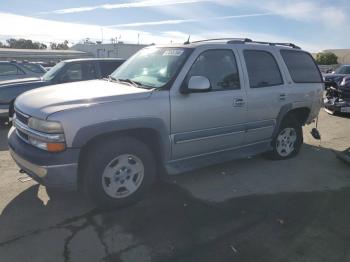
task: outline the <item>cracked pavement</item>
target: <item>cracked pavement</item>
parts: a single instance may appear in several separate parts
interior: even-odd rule
[[[108,211],[99,210],[77,193],[65,193],[51,199],[47,195],[45,188],[32,181],[23,183],[17,180],[24,177],[10,158],[6,144],[6,127],[0,130],[0,261],[8,262],[45,261],[182,261],[324,261],[350,261],[350,227],[349,223],[350,209],[348,202],[350,198],[350,167],[336,159],[332,150],[343,150],[350,146],[350,118],[342,116],[329,116],[321,111],[319,127],[322,135],[322,142],[313,140],[309,134],[311,126],[304,129],[305,143],[300,155],[295,159],[279,162],[268,161],[261,156],[227,163],[177,176],[169,177],[155,185],[144,200],[130,207]]]

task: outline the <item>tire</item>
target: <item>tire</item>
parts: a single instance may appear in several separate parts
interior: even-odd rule
[[[156,167],[153,152],[142,142],[131,137],[119,137],[116,139],[111,137],[98,145],[93,147],[86,160],[84,168],[85,191],[92,200],[100,207],[106,208],[115,207],[123,207],[140,201],[154,182],[156,177]]]
[[[269,158],[273,160],[283,160],[292,158],[296,156],[299,152],[303,143],[303,134],[301,125],[293,116],[289,116],[283,120],[277,133],[272,142],[273,149],[268,155]]]

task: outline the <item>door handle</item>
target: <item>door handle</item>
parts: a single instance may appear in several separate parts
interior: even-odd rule
[[[283,93],[279,95],[279,100],[281,101],[285,101],[286,99],[286,94]]]
[[[243,99],[241,98],[236,98],[238,99],[234,99],[233,102],[233,106],[236,107],[241,107],[245,105],[245,103]]]

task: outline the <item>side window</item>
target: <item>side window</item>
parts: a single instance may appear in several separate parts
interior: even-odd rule
[[[87,80],[96,79],[97,75],[96,76],[95,64],[91,62],[86,62],[82,63],[82,70],[83,80]]]
[[[194,63],[187,76],[187,81],[193,76],[203,76],[208,78],[211,84],[211,91],[220,91],[227,90],[240,89],[239,75],[236,60],[234,54],[231,50],[210,50],[202,53],[197,59]]]
[[[295,83],[322,83],[322,78],[318,68],[314,60],[311,55],[305,52],[299,51],[285,50],[281,50],[281,54],[286,65],[292,78]]]
[[[61,78],[61,81],[64,82],[81,81],[83,79],[82,74],[82,64],[80,63],[74,63],[70,65],[69,65],[65,72],[63,74]]]
[[[106,62],[99,62],[101,73],[102,77],[106,77],[112,74],[122,63],[121,61],[110,61]]]
[[[24,73],[23,71],[16,66],[11,64],[0,64],[0,76],[4,76],[17,75],[23,75]]]
[[[249,78],[250,88],[259,88],[279,85],[283,84],[282,76],[277,63],[275,59],[272,54],[266,51],[256,50],[244,50],[244,56],[247,68]]]
[[[28,70],[29,70],[35,73],[45,73],[45,69],[44,71],[43,69],[40,65],[34,64],[25,63],[20,65],[22,65],[22,66]]]

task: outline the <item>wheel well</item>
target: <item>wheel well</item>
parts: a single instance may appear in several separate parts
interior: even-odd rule
[[[306,122],[310,114],[310,109],[305,107],[301,108],[299,108],[293,109],[287,113],[287,115],[285,117],[293,116],[301,125],[305,125]]]
[[[90,151],[101,142],[109,139],[113,139],[115,137],[121,136],[125,136],[132,137],[146,144],[150,148],[154,155],[158,163],[162,163],[162,151],[160,137],[159,133],[155,130],[150,128],[138,128],[134,129],[119,131],[103,134],[93,138],[85,144],[82,148],[79,156],[78,169],[78,187],[81,191],[84,181],[84,167],[83,163],[85,162],[88,157]]]

